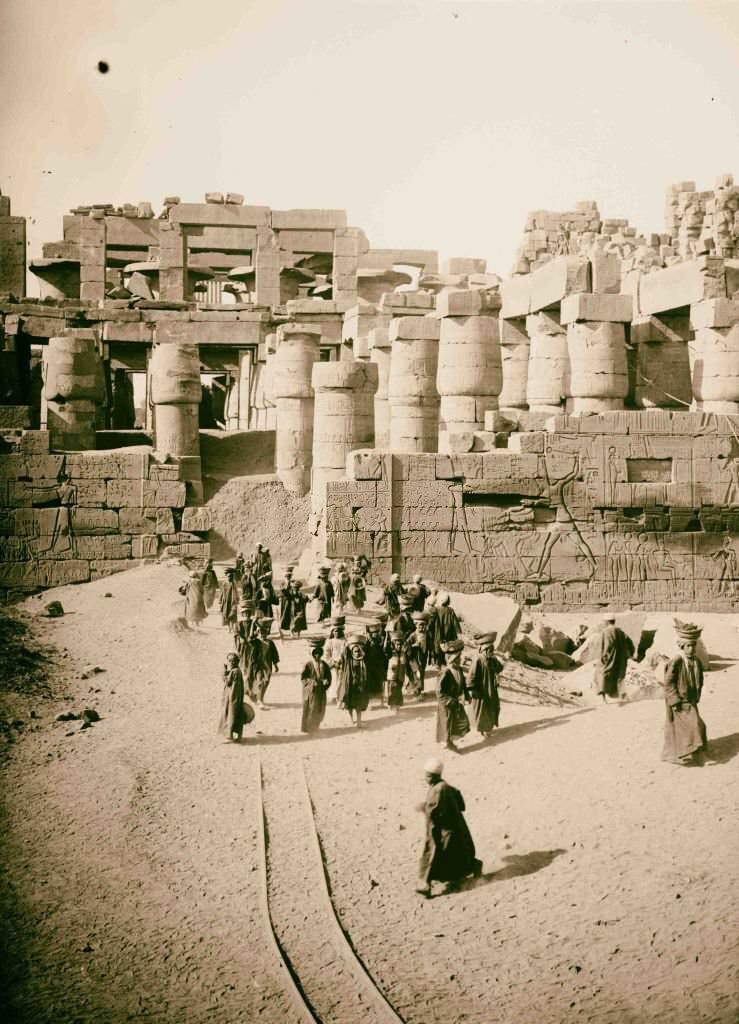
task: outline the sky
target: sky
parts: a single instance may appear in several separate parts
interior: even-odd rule
[[[652,0],[566,3],[540,0],[390,0],[157,0],[63,0],[1,0],[0,5],[0,190],[11,197],[13,214],[28,216],[28,256],[41,256],[41,243],[62,238],[62,215],[78,204],[151,201],[158,214],[164,195],[199,203],[207,191],[235,191],[257,206],[347,209],[350,224],[364,229],[373,247],[437,248],[442,256],[486,257],[489,270],[508,275],[530,209],[568,210],[580,199],[597,199],[602,216],[628,218],[643,231],[663,231],[664,189],[673,181],[695,180],[699,189],[712,188],[718,175],[739,170],[739,2]],[[107,75],[97,71],[101,59],[110,64]]]

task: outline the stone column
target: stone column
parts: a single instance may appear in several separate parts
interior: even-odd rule
[[[317,362],[313,365],[312,382],[315,398],[313,443],[312,502],[312,514],[321,517],[325,503],[325,486],[328,481],[345,477],[347,454],[354,449],[372,447],[374,442],[373,400],[378,384],[378,369],[372,362]]]
[[[560,325],[558,313],[554,311],[545,311],[526,316],[526,332],[530,338],[526,397],[530,410],[556,413],[562,410],[562,400],[569,392],[570,365],[569,361],[566,330]]]
[[[500,319],[499,324],[502,372],[502,388],[498,399],[500,408],[527,408],[527,391],[530,343],[526,330],[524,317],[511,319]]]
[[[739,413],[739,301],[727,299],[710,299],[692,305],[690,309],[691,323],[695,331],[695,339],[689,347],[693,394],[697,408],[718,413]]]
[[[184,342],[154,343],[150,360],[151,386],[151,398],[154,408],[155,449],[176,456],[199,456],[199,406],[201,398],[200,363],[197,344]]]
[[[43,397],[46,404],[46,422],[52,448],[62,450],[95,450],[95,429],[99,409],[105,401],[106,393],[103,364],[97,350],[94,332],[88,329],[51,338],[44,354],[45,370]]]
[[[625,326],[631,320],[633,305],[631,297],[623,295],[581,293],[567,296],[562,302],[560,316],[562,324],[567,324],[567,342],[570,364],[570,372],[567,409],[573,413],[594,412],[623,409],[629,389]]]
[[[80,287],[79,296],[81,300],[103,301],[105,295],[106,283],[106,222],[102,211],[92,211],[91,215],[80,220]]]
[[[14,294],[19,300],[26,295],[26,221],[24,217],[11,216],[11,198],[0,193],[0,294]]]
[[[484,430],[485,414],[498,409],[498,398],[502,385],[502,376],[498,316],[484,313],[481,291],[466,291],[440,293],[437,303],[437,315],[440,320],[440,338],[438,354],[437,389],[440,396],[438,447],[441,453],[471,451],[474,443],[474,432]]]
[[[321,329],[317,326],[297,323],[280,325],[277,332],[277,350],[272,360],[271,373],[272,396],[276,406],[276,471],[286,490],[302,497],[310,490],[313,455],[314,411],[314,395],[312,385],[312,371],[320,356]]]
[[[180,225],[169,221],[160,221],[159,233],[160,249],[159,272],[159,296],[161,301],[184,301],[187,295],[188,285],[186,238]]]
[[[434,452],[438,451],[439,409],[440,400],[436,385],[439,349],[440,321],[432,316],[398,317],[391,322],[389,336],[392,346],[388,391],[388,399],[390,410],[390,448],[399,452]]]
[[[691,336],[689,316],[672,317],[656,316],[639,317],[631,323],[630,340],[634,354],[634,404],[641,408],[684,408],[692,403],[691,370],[689,352]]]
[[[373,328],[369,333],[370,360],[378,368],[378,385],[374,400],[375,447],[379,449],[388,449],[390,445],[390,410],[388,398],[389,379],[392,351],[388,328]]]
[[[347,302],[356,302],[358,293],[357,273],[359,265],[360,255],[368,250],[368,244],[363,232],[357,228],[348,227],[336,229],[334,235],[334,248],[332,272],[332,297],[334,301]]]
[[[257,245],[255,255],[255,302],[261,306],[272,307],[280,305],[281,294],[280,287],[280,252],[276,233],[271,228],[263,227],[257,227]]]

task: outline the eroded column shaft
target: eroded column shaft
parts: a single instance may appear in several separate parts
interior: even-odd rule
[[[320,356],[321,328],[305,324],[284,324],[277,331],[277,349],[272,359],[270,370],[272,398],[276,407],[276,472],[288,492],[302,496],[310,490],[313,455],[314,415],[314,396],[312,384],[312,371]]]

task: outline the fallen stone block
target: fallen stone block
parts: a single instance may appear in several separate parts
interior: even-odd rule
[[[511,598],[489,593],[473,595],[468,595],[450,591],[451,605],[463,621],[467,633],[480,634],[491,632],[497,633],[496,650],[505,654],[510,652],[521,617],[521,607]]]

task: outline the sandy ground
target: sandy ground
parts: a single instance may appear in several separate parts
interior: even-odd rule
[[[25,698],[14,711],[26,724],[2,766],[3,816],[0,840],[3,984],[7,1003],[1,1019],[26,1024],[81,1022],[290,1022],[293,1017],[280,968],[265,936],[258,871],[258,761],[262,760],[272,846],[275,925],[281,939],[311,975],[327,1020],[373,1020],[330,980],[349,977],[321,948],[316,875],[308,863],[302,790],[305,767],[341,919],[380,987],[408,1024],[592,1021],[616,1024],[736,1022],[739,1013],[738,900],[739,647],[731,617],[701,616],[724,641],[720,670],[708,674],[702,708],[711,741],[711,760],[704,768],[681,768],[660,762],[663,710],[661,701],[593,707],[534,703],[533,689],[513,680],[493,742],[467,736],[458,755],[446,754],[446,777],[466,795],[468,821],[484,864],[483,878],[456,894],[424,901],[413,892],[422,837],[423,759],[433,752],[433,703],[369,712],[366,730],[352,730],[346,713],[331,705],[319,737],[301,737],[299,668],[308,650],[304,641],[284,642],[282,668],[243,746],[227,744],[215,732],[221,693],[220,668],[231,641],[214,613],[202,631],[177,634],[166,625],[182,609],[176,588],[186,575],[181,567],[160,565],[33,598],[24,605],[42,640],[59,649],[55,689],[68,699]],[[90,728],[54,720],[60,710],[97,709],[102,719]],[[65,618],[49,621],[38,614],[54,596],[65,604]]]

